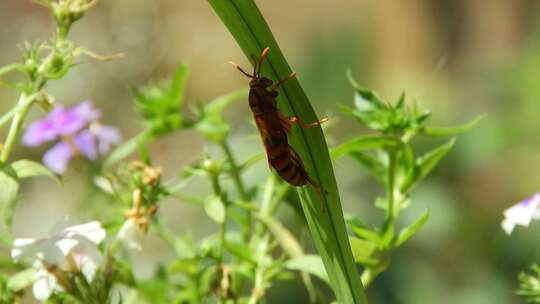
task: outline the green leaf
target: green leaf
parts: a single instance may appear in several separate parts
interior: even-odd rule
[[[378,246],[372,242],[367,240],[363,240],[355,237],[349,237],[350,242],[355,262],[364,265],[375,265],[378,260],[372,257],[376,250]]]
[[[320,127],[304,129],[294,127],[289,142],[299,155],[311,178],[321,186],[322,192],[326,194],[323,202],[326,206],[326,213],[321,211],[320,191],[310,186],[298,188],[304,214],[314,242],[325,266],[332,287],[338,302],[343,303],[367,303],[363,287],[354,262],[348,239],[336,182],[326,142]],[[290,75],[292,71],[284,57],[267,24],[253,0],[209,0],[210,4],[234,37],[248,59],[254,56],[259,56],[264,48],[269,47],[270,51],[267,58],[262,67],[262,75],[276,81]],[[280,94],[277,98],[279,109],[286,115],[296,116],[301,120],[307,123],[319,120],[297,79],[293,78],[282,85],[279,90]],[[237,77],[243,76],[232,68],[230,73],[236,73]],[[225,63],[228,58],[222,58]]]
[[[104,167],[108,167],[114,164],[127,157],[136,150],[142,144],[149,140],[151,137],[148,131],[143,131],[129,140],[124,142],[115,148],[109,155],[104,162]]]
[[[387,170],[386,166],[380,158],[363,152],[357,151],[353,151],[349,153],[350,157],[356,161],[363,167],[369,171],[381,184],[385,185],[387,182]]]
[[[183,103],[184,99],[185,85],[188,74],[188,67],[185,65],[180,65],[176,70],[172,80],[170,89],[169,93],[169,97],[172,103],[174,103],[178,106],[179,110]]]
[[[249,247],[242,243],[229,241],[227,240],[224,244],[225,249],[233,255],[241,259],[249,262],[253,264],[257,264],[257,260],[256,260],[254,252]]]
[[[226,212],[224,203],[223,202],[219,196],[215,195],[208,197],[205,201],[204,208],[208,216],[216,222],[222,224],[225,220],[225,212]]]
[[[197,273],[198,269],[198,264],[196,259],[182,259],[174,261],[170,264],[168,268],[168,272],[171,274],[184,273],[184,274],[193,275]]]
[[[148,128],[155,136],[160,136],[181,128],[184,124],[184,119],[182,109],[184,99],[185,83],[189,69],[184,65],[179,65],[171,81],[160,81],[148,84],[138,89],[134,90],[134,94],[135,104],[138,111],[143,117]]]
[[[10,166],[6,166],[0,170],[0,209],[3,215],[3,219],[6,231],[10,231],[10,228],[12,224],[13,215],[16,203],[17,194],[19,189],[19,183],[15,172]]]
[[[328,275],[327,274],[322,260],[320,256],[314,255],[305,255],[288,260],[285,265],[287,269],[299,271],[309,273],[316,276],[331,286]]]
[[[367,227],[360,226],[356,226],[351,224],[350,227],[351,231],[359,237],[364,240],[366,240],[372,243],[377,245],[377,247],[381,247],[382,245],[379,234],[377,232],[372,230]],[[351,238],[350,236],[349,239]]]
[[[402,229],[399,233],[394,243],[394,247],[398,247],[400,246],[408,240],[422,228],[427,222],[429,218],[429,211],[426,211],[416,222],[407,227]]]
[[[334,160],[353,151],[360,151],[378,149],[383,149],[387,147],[397,147],[401,142],[397,139],[389,137],[384,137],[373,135],[371,136],[362,136],[354,138],[344,143],[333,149],[332,148],[331,155]]]
[[[202,116],[199,121],[195,125],[195,129],[201,133],[209,140],[216,142],[220,142],[224,140],[228,133],[230,128],[228,124],[222,119],[222,113],[228,106],[237,101],[247,101],[248,91],[244,89],[238,90],[226,95],[218,97],[207,104],[203,107]]]
[[[8,283],[8,288],[14,292],[18,292],[22,290],[30,285],[34,282],[36,270],[33,268],[29,268],[14,275],[9,278]]]
[[[431,171],[446,154],[451,150],[455,143],[455,139],[453,137],[451,140],[444,144],[425,154],[417,160],[414,170],[410,171],[403,184],[401,187],[401,193],[407,193],[411,189],[414,184],[428,175]]]
[[[419,133],[423,135],[430,136],[452,136],[464,133],[469,131],[477,125],[486,115],[479,115],[473,119],[469,122],[458,126],[452,127],[423,127]]]
[[[10,165],[17,175],[18,179],[22,179],[31,177],[40,176],[47,176],[52,177],[58,181],[58,177],[46,167],[39,163],[30,160],[26,160],[22,159],[24,160],[19,160],[14,162]]]

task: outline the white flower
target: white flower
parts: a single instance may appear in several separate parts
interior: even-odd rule
[[[142,244],[144,240],[146,234],[136,222],[134,219],[128,218],[124,223],[118,233],[117,238],[121,240],[127,248],[134,250],[138,250],[138,251],[142,250]]]
[[[97,267],[101,260],[101,256],[98,246],[106,236],[106,232],[96,220],[85,224],[73,226],[64,229],[56,235],[42,239],[21,238],[14,241],[13,247],[11,253],[12,258],[17,262],[24,259],[28,259],[33,261],[33,266],[36,270],[35,279],[33,285],[33,292],[35,297],[39,300],[44,301],[55,291],[63,290],[61,282],[59,282],[57,275],[54,270],[82,272],[88,282],[92,282]]]
[[[501,224],[502,228],[507,234],[511,234],[517,224],[526,227],[527,227],[533,219],[540,219],[540,192],[531,197],[522,201],[508,209],[504,211],[504,219]]]
[[[33,293],[35,298],[40,301],[46,301],[50,296],[53,292],[60,291],[64,290],[58,282],[56,277],[47,270],[41,261],[37,260],[33,263],[33,268],[37,271],[34,273],[33,284]]]

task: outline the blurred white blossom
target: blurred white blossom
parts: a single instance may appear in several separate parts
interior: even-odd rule
[[[97,246],[105,239],[106,232],[97,221],[87,223],[65,228],[59,233],[48,238],[37,239],[27,238],[15,239],[11,253],[12,258],[17,262],[27,259],[33,262],[32,266],[36,271],[33,286],[33,293],[37,300],[44,301],[54,292],[65,289],[67,282],[63,281],[62,272],[81,272],[89,283],[93,280],[96,270],[101,260],[101,254]]]
[[[536,193],[535,195],[520,202],[508,209],[504,210],[504,219],[501,224],[502,228],[507,234],[511,234],[514,229],[516,225],[527,227],[533,219],[540,219],[540,193]]]
[[[128,218],[124,223],[118,233],[117,238],[121,240],[127,248],[134,250],[138,250],[138,251],[142,250],[142,244],[144,240],[146,233],[134,219]]]

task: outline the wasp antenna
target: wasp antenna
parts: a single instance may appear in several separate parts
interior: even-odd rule
[[[254,76],[249,74],[246,72],[237,64],[235,62],[229,61],[229,64],[233,65],[233,66],[246,76],[250,78],[254,78]]]
[[[253,74],[259,77],[260,77],[260,74],[262,66],[263,61],[265,60],[267,56],[270,49],[269,47],[266,47],[262,52],[259,59],[258,63],[256,67],[256,73]]]
[[[266,57],[270,49],[271,48],[267,47],[262,51],[261,57]]]

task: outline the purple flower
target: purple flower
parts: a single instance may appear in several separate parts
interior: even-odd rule
[[[106,154],[110,150],[112,145],[118,144],[122,140],[121,136],[119,132],[116,128],[109,126],[99,125],[97,124],[92,126],[91,130],[97,139],[98,145],[98,150],[99,154]]]
[[[60,174],[66,171],[67,165],[72,158],[79,154],[93,161],[110,150],[112,145],[117,144],[121,141],[121,136],[117,129],[111,126],[100,125],[97,121],[101,115],[100,111],[96,109],[90,101],[85,101],[68,109],[59,106],[49,113],[47,117],[31,124],[23,137],[23,143],[28,146],[35,147],[44,143],[60,139],[60,141],[44,154],[43,161],[46,166],[53,171]]]

